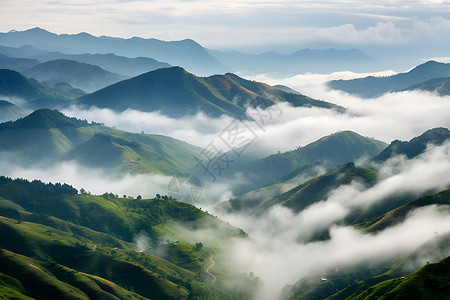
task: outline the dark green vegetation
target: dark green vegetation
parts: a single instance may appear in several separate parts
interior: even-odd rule
[[[57,35],[40,28],[34,28],[29,30],[4,33],[0,33],[0,39],[3,46],[18,47],[29,45],[47,51],[57,51],[74,54],[90,53],[107,54],[113,52],[114,54],[127,57],[150,57],[159,61],[181,66],[193,72],[200,73],[216,73],[222,71],[222,65],[213,57],[200,45],[194,41],[189,39],[167,42],[155,39],[146,39],[135,37],[128,39],[117,38],[102,36],[98,38],[87,33],[81,33],[72,35],[66,34]]]
[[[214,284],[206,271],[216,250],[210,247],[207,241],[196,240],[196,230],[208,230],[219,240],[225,241],[229,238],[245,238],[245,233],[191,205],[174,200],[122,198],[106,193],[102,196],[95,196],[84,193],[80,195],[74,188],[65,184],[45,184],[39,181],[14,180],[0,176],[0,297],[8,299],[14,296],[25,299],[29,297],[40,299],[58,298],[75,299],[249,299],[254,279],[229,272],[217,261],[211,272],[220,275]],[[248,283],[244,290],[226,284],[235,276],[241,276]]]
[[[25,166],[32,164],[50,164],[60,161],[66,161],[75,159],[82,163],[91,167],[97,167],[117,173],[125,172],[138,173],[144,173],[149,172],[170,175],[186,172],[197,163],[194,157],[200,153],[200,149],[187,143],[163,136],[131,133],[107,127],[100,124],[70,118],[55,110],[42,109],[34,112],[25,118],[0,124],[0,151],[8,152],[12,161]]]
[[[450,77],[450,64],[440,63],[433,61],[429,61],[416,67],[410,71],[405,73],[400,73],[395,75],[383,77],[377,77],[371,76],[363,78],[348,80],[337,80],[329,82],[329,86],[334,89],[338,89],[349,93],[368,98],[379,96],[387,92],[396,92],[416,88],[416,85],[422,86],[426,81],[437,78]]]
[[[68,105],[72,100],[85,94],[86,93],[78,89],[63,87],[65,86],[50,86],[39,82],[34,79],[30,79],[15,71],[4,69],[0,69],[0,95],[19,98],[25,100],[25,107],[32,109],[43,107],[52,106],[52,107]]]
[[[388,260],[380,265],[363,262],[357,265],[342,266],[335,270],[331,270],[322,276],[323,280],[318,276],[312,276],[303,278],[294,285],[286,287],[283,294],[286,299],[331,299],[335,300],[352,299],[447,299],[443,296],[450,292],[450,284],[448,280],[450,272],[449,257],[437,263],[428,263],[418,271],[411,273],[425,264],[424,257],[429,261],[437,261],[441,259],[439,255],[448,254],[450,250],[450,235],[447,233],[432,239],[414,251],[402,257]],[[375,223],[368,223],[361,225],[363,230],[371,234],[395,225],[403,221],[407,214],[415,209],[426,206],[439,205],[444,209],[450,209],[450,190],[446,190],[439,193],[424,196],[410,201],[406,204],[394,209],[379,217],[379,221]]]
[[[174,117],[180,117],[193,114],[202,111],[212,116],[219,116],[223,114],[228,114],[240,118],[245,117],[244,110],[248,106],[267,108],[275,103],[287,102],[294,106],[313,107],[318,107],[343,111],[343,108],[327,102],[315,100],[303,95],[291,94],[262,83],[246,80],[233,74],[217,75],[206,77],[198,77],[179,67],[172,67],[146,73],[131,79],[120,82],[96,92],[89,94],[78,99],[79,104],[104,108],[108,108],[118,111],[123,111],[129,108],[148,112],[160,110],[163,114]]]
[[[100,89],[128,78],[124,76],[106,71],[97,66],[79,62],[72,60],[61,59],[57,60],[49,61],[35,66],[23,72],[26,76],[48,84],[53,85],[62,82],[68,83],[74,87],[79,88],[85,91],[90,92]]]
[[[254,189],[284,182],[293,179],[297,176],[312,175],[313,177],[317,175],[317,166],[324,170],[330,170],[347,162],[360,160],[365,158],[369,158],[381,152],[388,144],[372,138],[362,136],[352,131],[341,131],[322,138],[314,142],[291,151],[271,155],[265,158],[254,161],[251,161],[236,168],[234,172],[242,172],[252,181],[247,185],[243,185],[234,192],[239,195]]]
[[[428,145],[440,145],[450,138],[450,131],[446,128],[435,128],[427,131],[421,135],[412,139],[408,142],[404,141],[395,140],[385,149],[378,155],[374,157],[373,161],[380,162],[385,161],[390,158],[399,155],[405,155],[409,159],[413,158],[423,153]]]

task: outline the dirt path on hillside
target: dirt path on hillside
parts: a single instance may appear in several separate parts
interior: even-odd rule
[[[215,265],[215,261],[213,260],[214,254],[211,254],[211,256],[209,258],[211,262],[211,265],[206,269],[206,273],[212,278],[212,283],[214,284],[216,280],[217,279],[215,275],[209,272],[210,269]]]

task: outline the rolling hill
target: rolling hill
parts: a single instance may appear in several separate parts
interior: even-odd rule
[[[217,75],[206,77],[198,77],[179,67],[161,69],[143,74],[134,78],[120,82],[96,92],[81,97],[77,100],[79,104],[87,106],[94,106],[102,108],[108,108],[118,111],[123,111],[129,108],[147,112],[160,111],[164,114],[173,117],[180,117],[194,114],[200,111],[212,116],[218,116],[226,114],[241,118],[245,117],[244,111],[248,104],[264,108],[278,102],[288,102],[294,106],[319,107],[343,111],[343,108],[327,102],[315,100],[303,95],[291,94],[262,83],[246,80],[233,74]]]
[[[84,193],[80,194],[68,184],[45,184],[36,180],[32,182],[0,176],[0,297],[27,299],[61,298],[68,299],[201,299],[206,295],[212,299],[246,299],[252,291],[252,281],[241,274],[227,271],[219,260],[212,271],[218,275],[217,282],[213,283],[206,270],[210,263],[209,257],[220,251],[211,240],[200,240],[196,239],[195,230],[212,230],[218,239],[245,238],[244,232],[188,204],[171,199],[144,199],[122,198],[106,193],[102,196],[95,196]],[[243,281],[248,281],[247,289],[227,285],[234,276],[241,276]],[[146,242],[139,245],[138,237]]]
[[[34,79],[30,79],[15,71],[4,69],[0,69],[0,95],[7,97],[14,97],[25,100],[24,108],[34,109],[48,107],[54,107],[67,105],[72,100],[86,94],[81,90],[72,88],[72,87],[63,86],[62,88],[58,86],[54,87],[41,83]]]
[[[67,82],[72,86],[88,92],[92,92],[123,80],[128,79],[128,77],[106,71],[97,66],[70,60],[61,59],[57,60],[49,61],[35,66],[22,72],[26,76],[51,85],[61,82]]]
[[[246,185],[241,185],[238,189],[233,192],[238,195],[243,194],[255,189],[287,181],[303,174],[311,174],[317,176],[315,169],[320,168],[324,170],[330,170],[347,162],[360,160],[365,158],[369,158],[380,153],[388,144],[372,138],[362,136],[352,131],[340,131],[321,138],[318,140],[309,144],[288,152],[274,154],[262,159],[250,161],[233,169],[233,174],[242,173],[250,182]]]
[[[131,133],[107,127],[97,123],[90,123],[74,118],[70,118],[55,110],[43,109],[34,112],[26,117],[13,122],[0,123],[0,150],[8,152],[13,161],[22,165],[50,163],[75,159],[91,167],[97,167],[118,173],[129,172],[151,172],[170,175],[186,172],[198,162],[194,159],[202,149],[177,140],[163,136]]]
[[[328,84],[330,88],[341,90],[345,92],[367,98],[378,97],[385,93],[402,91],[411,87],[417,84],[420,84],[429,80],[437,78],[450,77],[450,64],[446,63],[440,63],[433,61],[429,61],[420,65],[405,73],[400,73],[395,75],[383,77],[377,77],[371,76],[363,78],[348,80],[338,80],[330,81]]]
[[[213,57],[200,45],[194,41],[189,39],[168,42],[155,39],[146,39],[135,37],[129,39],[117,38],[105,36],[96,37],[84,32],[77,34],[55,34],[40,28],[33,28],[25,31],[16,31],[4,33],[0,33],[0,39],[3,46],[14,47],[20,47],[26,45],[30,45],[36,48],[48,51],[58,51],[63,53],[78,54],[88,53],[105,54],[113,52],[114,54],[127,57],[149,57],[162,62],[166,62],[172,65],[181,66],[197,74],[212,74],[223,71],[220,63]]]

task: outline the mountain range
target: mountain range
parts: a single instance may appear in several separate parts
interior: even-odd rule
[[[164,63],[151,58],[143,57],[130,58],[116,55],[112,53],[102,54],[67,54],[60,52],[51,52],[38,49],[28,45],[20,47],[10,47],[0,46],[0,54],[2,54],[0,62],[7,68],[18,71],[22,71],[30,68],[40,63],[57,60],[71,60],[79,62],[98,66],[105,70],[122,75],[133,77],[147,72],[161,68],[166,68],[172,65]]]
[[[441,86],[440,84],[432,85],[434,84],[429,85],[429,80],[436,80],[436,78],[450,77],[450,64],[446,63],[441,63],[433,61],[429,61],[420,65],[405,73],[400,73],[395,75],[383,77],[377,77],[371,76],[362,78],[347,80],[338,80],[330,81],[328,84],[330,88],[341,90],[345,92],[367,98],[377,97],[388,92],[396,92],[414,89],[424,89],[429,91],[433,91],[437,89]],[[443,91],[445,94],[445,87]]]
[[[369,65],[373,64],[374,60],[362,51],[357,49],[344,50],[330,49],[321,50],[307,49],[303,49],[290,54],[282,54],[272,51],[259,54],[252,54],[235,51],[225,51],[209,50],[210,53],[233,72],[243,72],[260,74],[262,73],[293,74],[297,74],[309,72],[328,73],[343,70],[362,71],[367,69]]]
[[[52,107],[68,105],[73,100],[85,94],[82,90],[73,88],[69,84],[65,83],[58,84],[54,86],[50,86],[46,84],[38,82],[37,80],[28,78],[19,73],[18,72],[6,69],[0,69],[0,94],[3,97],[7,97],[18,98],[23,104],[24,108],[33,109],[44,107]]]
[[[60,108],[72,105],[78,105],[88,108],[92,106],[120,111],[132,109],[148,112],[158,111],[170,117],[179,117],[195,114],[199,112],[215,117],[225,114],[238,118],[248,118],[244,111],[249,107],[265,109],[275,104],[286,103],[296,107],[316,107],[345,112],[344,108],[328,102],[313,99],[301,94],[286,92],[263,83],[247,80],[231,73],[206,77],[199,77],[192,74],[179,67],[164,68],[149,72],[130,79],[121,81],[89,94],[85,94],[82,90],[72,88],[68,81],[75,85],[91,87],[94,85],[105,84],[109,81],[115,81],[122,77],[102,70],[98,67],[72,61],[59,60],[38,65],[28,71],[30,75],[43,79],[51,79],[51,82],[64,81],[53,86],[30,79],[17,72],[10,70],[0,70],[0,95],[23,98],[26,102],[25,106],[32,109],[45,108]],[[71,66],[69,71],[64,71],[64,66]]]
[[[362,136],[352,131],[340,131],[321,138],[309,144],[291,151],[273,154],[261,159],[255,160],[249,160],[233,168],[229,176],[235,176],[239,173],[250,180],[234,190],[235,194],[240,195],[262,187],[276,185],[283,182],[291,183],[309,176],[316,175],[319,170],[330,170],[347,162],[367,159],[380,153],[388,144],[372,138]],[[242,197],[253,198],[252,193]]]
[[[72,35],[68,34],[55,34],[40,28],[33,28],[25,31],[12,31],[5,33],[0,33],[0,45],[11,47],[19,47],[27,45],[40,49],[52,52],[57,51],[69,54],[82,54],[86,53],[97,54],[107,54],[112,52],[117,55],[133,58],[138,57],[147,57],[151,58],[174,65],[181,66],[197,74],[207,74],[220,72],[223,68],[219,62],[207,52],[204,48],[194,41],[189,39],[168,42],[155,39],[146,39],[135,37],[129,39],[117,38],[105,36],[96,37],[86,33],[81,33]]]
[[[59,59],[36,65],[29,69],[23,71],[22,73],[26,76],[48,84],[53,85],[62,82],[68,83],[72,86],[87,92],[92,92],[118,82],[129,78],[128,77],[107,71],[97,66],[78,62],[73,60]]]
[[[218,116],[225,114],[244,119],[247,106],[265,108],[277,103],[288,103],[295,107],[318,107],[337,110],[344,112],[343,108],[327,102],[315,100],[304,95],[288,93],[263,83],[246,80],[234,74],[216,75],[208,77],[198,77],[179,67],[172,67],[149,72],[128,80],[123,81],[79,98],[77,102],[88,107],[93,106],[112,109],[116,111],[123,111],[129,108],[147,112],[159,111],[166,115],[173,117],[180,117],[194,114],[200,111],[212,116]]]

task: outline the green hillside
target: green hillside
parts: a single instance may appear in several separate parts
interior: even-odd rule
[[[30,79],[15,71],[4,69],[0,69],[0,95],[20,98],[26,101],[26,106],[32,109],[65,105],[70,101],[85,94],[84,92],[78,89],[60,89],[56,87],[52,87],[42,83],[40,83],[34,79]]]
[[[242,277],[249,282],[246,289],[237,289],[229,284],[233,276],[242,276],[225,268],[220,258],[214,258],[216,263],[211,272],[217,274],[217,281],[213,283],[207,271],[215,254],[222,250],[218,241],[224,242],[230,238],[246,238],[244,232],[190,205],[171,199],[142,199],[122,198],[106,193],[101,196],[82,194],[67,184],[45,184],[39,181],[14,180],[0,176],[0,297],[6,298],[14,296],[22,298],[30,297],[40,299],[48,298],[87,299],[198,299],[246,299],[252,291],[252,278]],[[198,239],[197,231],[209,230],[215,238]]]
[[[238,172],[242,172],[252,179],[249,185],[241,187],[234,193],[240,195],[255,189],[286,181],[300,174],[308,173],[308,169],[313,170],[315,166],[330,170],[345,163],[372,157],[378,154],[388,145],[381,141],[371,138],[362,136],[352,131],[341,131],[324,137],[307,145],[294,150],[281,153],[273,154],[265,158],[253,161],[241,165],[233,171]]]
[[[161,69],[143,74],[128,80],[123,81],[78,99],[79,104],[104,108],[108,108],[118,111],[123,111],[129,108],[147,112],[160,111],[164,114],[174,117],[180,117],[193,114],[202,111],[212,116],[218,116],[226,114],[241,118],[245,117],[244,112],[246,106],[251,105],[265,108],[277,102],[289,102],[294,106],[321,107],[343,111],[343,108],[327,102],[320,101],[301,95],[288,93],[265,84],[243,79],[233,74],[217,75],[209,77],[198,77],[179,67]]]
[[[59,59],[46,62],[35,66],[22,72],[27,76],[48,84],[55,84],[61,82],[66,82],[75,87],[90,92],[94,91],[128,78],[128,77],[107,71],[95,65],[64,59]]]
[[[279,204],[290,208],[296,212],[300,211],[312,204],[325,199],[330,192],[342,185],[350,184],[353,181],[357,181],[369,186],[375,184],[377,180],[377,173],[376,171],[355,166],[352,162],[347,164],[323,175],[314,178],[306,182],[259,205],[260,208],[266,209],[272,206]]]
[[[405,155],[409,159],[413,158],[419,155],[424,152],[428,144],[440,145],[450,138],[450,131],[446,128],[435,128],[426,131],[421,135],[412,139],[409,141],[403,141],[395,140],[385,149],[378,155],[374,157],[373,161],[380,162],[385,161],[388,159],[397,155]]]
[[[131,133],[103,126],[97,123],[92,123],[74,118],[70,118],[55,110],[42,109],[36,111],[24,118],[0,124],[0,150],[9,152],[13,161],[22,165],[49,163],[54,163],[58,161],[66,161],[75,159],[88,166],[98,167],[119,173],[127,172],[136,173],[146,173],[150,172],[171,175],[186,172],[198,163],[194,158],[201,152],[199,148],[171,138],[159,135],[139,134]]]
[[[450,256],[440,262],[427,264],[419,270],[409,275],[399,278],[387,280],[370,287],[365,291],[357,295],[351,297],[350,299],[365,299],[367,300],[376,299],[446,299],[450,294],[450,284],[449,280],[450,274]],[[333,297],[330,299],[337,299],[337,297]]]
[[[429,80],[437,78],[450,77],[450,64],[446,63],[441,63],[433,61],[429,61],[414,68],[408,72],[384,77],[377,77],[371,76],[362,78],[347,80],[335,80],[328,83],[331,88],[345,91],[345,92],[367,98],[379,96],[387,92],[396,92],[404,90],[417,84],[421,84]]]

